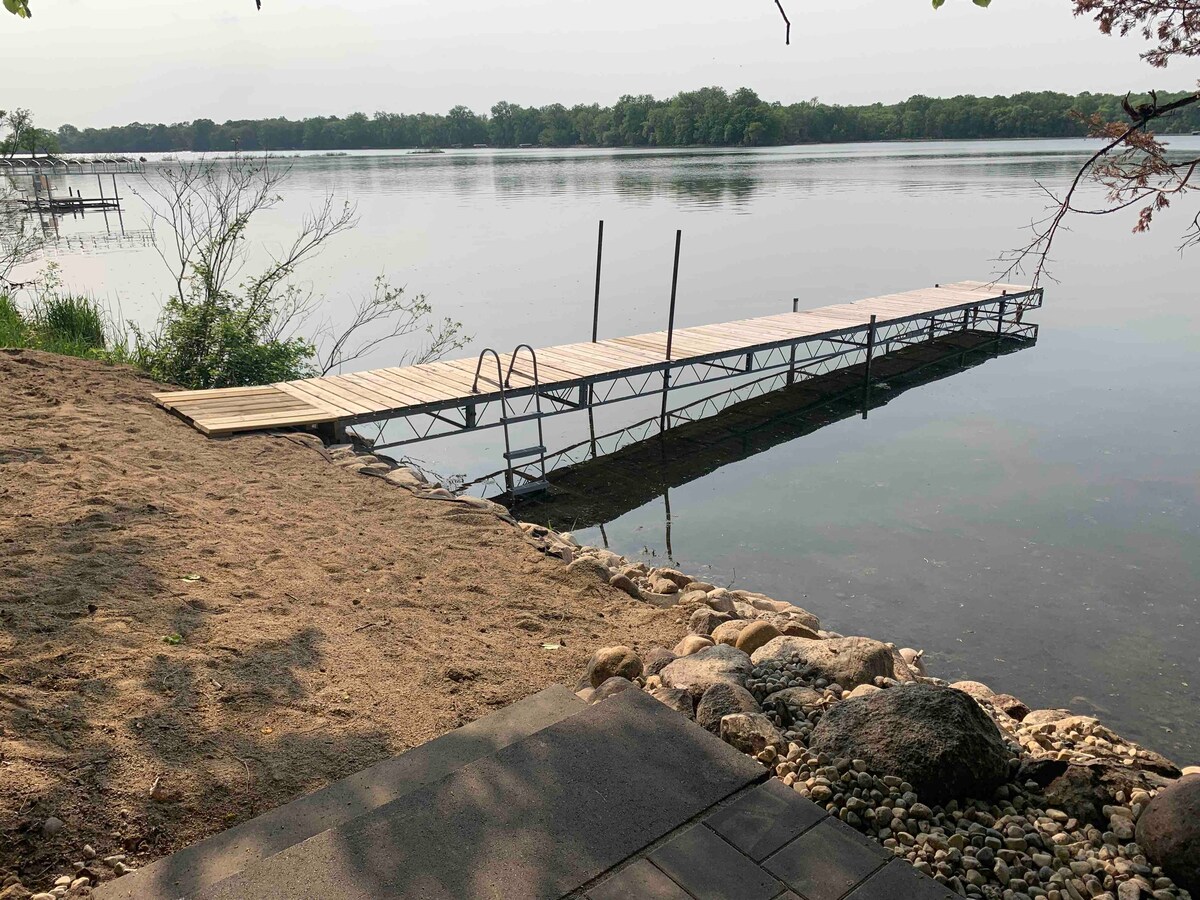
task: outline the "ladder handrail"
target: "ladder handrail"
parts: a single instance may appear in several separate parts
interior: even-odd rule
[[[490,352],[495,359],[497,367],[498,383],[498,387],[503,398],[505,387],[502,372],[503,367],[498,353],[493,349],[489,347],[483,349],[480,353],[474,380],[471,390],[472,394],[479,393],[478,385],[484,358]]]
[[[511,375],[516,362],[519,351],[523,348],[528,349],[531,357],[533,369],[533,380],[535,389],[540,386],[540,382],[538,374],[538,368],[536,352],[532,346],[526,343],[520,343],[515,347],[510,356],[510,364],[504,379],[504,388],[510,387]]]

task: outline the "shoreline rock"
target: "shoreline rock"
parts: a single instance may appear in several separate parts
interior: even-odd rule
[[[1061,710],[1032,710],[1017,698],[976,682],[949,683],[928,674],[923,651],[823,630],[815,614],[752,592],[726,590],[617,558],[606,560],[610,573],[624,575],[649,603],[682,607],[681,636],[671,659],[645,678],[644,690],[681,714],[694,719],[767,767],[775,777],[962,897],[987,900],[1192,900],[1179,869],[1193,864],[1177,850],[1181,838],[1141,847],[1139,821],[1152,805],[1174,809],[1171,797],[1182,772],[1171,761],[1112,732],[1096,719]],[[657,595],[649,589],[666,578],[679,590]],[[596,548],[577,547],[577,556],[603,558]],[[548,553],[558,545],[547,531]],[[1158,813],[1173,823],[1179,813]]]
[[[681,640],[670,652],[660,647],[633,663],[590,666],[580,694],[594,703],[631,688],[644,690],[684,716],[701,718],[731,744],[768,767],[774,776],[961,896],[986,900],[1190,900],[1175,843],[1157,838],[1161,816],[1174,827],[1179,812],[1156,812],[1140,826],[1147,809],[1175,810],[1174,792],[1189,781],[1171,761],[1112,732],[1095,719],[1062,710],[1032,710],[1017,698],[976,682],[951,685],[929,674],[922,651],[822,630],[818,617],[797,606],[750,591],[724,589],[669,568],[630,561],[606,549],[580,546],[573,536],[514,519],[505,508],[490,501],[457,497],[416,470],[350,447],[328,448],[331,461],[404,488],[418,498],[462,503],[493,514],[520,528],[538,551],[561,558],[574,576],[595,579],[649,606],[681,609]],[[813,746],[858,708],[895,705],[898,692],[923,693],[926,688],[963,696],[962,718],[988,721],[995,732],[978,753],[987,760],[981,780],[950,778],[943,758],[919,786],[881,768],[887,758],[836,755]],[[916,715],[908,725],[914,754],[931,732]],[[947,777],[940,787],[932,779],[938,766]],[[629,648],[606,648],[622,661]],[[834,753],[852,752],[832,741]]]

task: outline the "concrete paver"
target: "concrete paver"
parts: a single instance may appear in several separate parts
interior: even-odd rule
[[[749,857],[760,862],[827,816],[826,811],[774,778],[709,817],[704,822]]]
[[[697,900],[773,900],[785,888],[782,884],[710,829],[698,823],[653,852],[648,858]]]

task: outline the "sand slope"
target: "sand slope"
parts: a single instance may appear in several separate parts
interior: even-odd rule
[[[87,842],[101,854],[127,852],[135,866],[442,733],[557,680],[573,685],[591,650],[602,644],[671,645],[679,631],[678,612],[654,610],[596,582],[566,576],[564,563],[538,554],[516,529],[485,513],[456,504],[418,500],[378,479],[353,474],[328,462],[314,437],[255,435],[212,441],[153,405],[148,395],[158,387],[132,370],[27,351],[0,351],[0,873],[20,871],[26,882],[65,870]],[[67,823],[54,839],[40,833],[49,815]]]

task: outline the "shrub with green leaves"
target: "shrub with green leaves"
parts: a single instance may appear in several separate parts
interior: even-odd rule
[[[6,294],[0,294],[0,347],[26,347],[28,342],[28,327],[23,315],[11,297]]]
[[[174,296],[168,300],[156,330],[150,334],[136,332],[135,361],[157,379],[197,389],[262,384],[308,377],[314,373],[311,361],[315,352],[312,344],[299,338],[283,339],[268,335],[272,309],[267,307],[254,308],[244,297],[223,293],[207,296],[203,302],[182,302]]]

